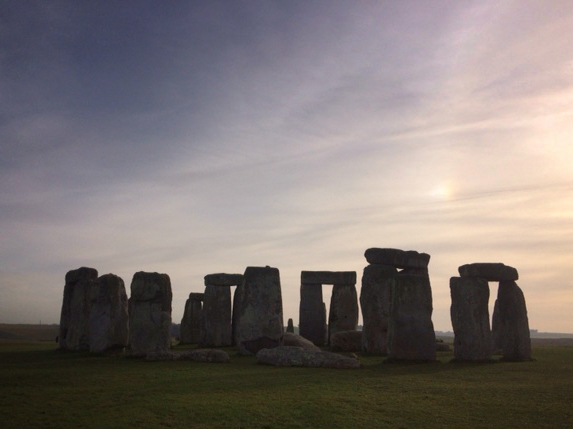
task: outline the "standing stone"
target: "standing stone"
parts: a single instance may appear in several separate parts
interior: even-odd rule
[[[204,294],[202,293],[190,293],[185,305],[184,314],[181,321],[180,332],[180,344],[198,344],[201,339],[201,319],[202,305]]]
[[[74,351],[85,350],[89,350],[89,331],[90,303],[91,289],[98,276],[98,271],[92,268],[82,267],[78,269],[69,271],[65,277],[65,282],[59,332],[59,348]]]
[[[390,313],[390,308],[392,297],[392,290],[397,272],[396,268],[386,265],[370,265],[364,268],[360,298],[360,302],[363,318],[362,343],[362,352],[373,354],[387,355],[388,330]]]
[[[432,312],[432,295],[428,271],[424,269],[406,269],[396,275],[392,293],[388,337],[388,361],[406,360],[425,361],[433,361],[436,357],[435,334],[431,318]]]
[[[239,300],[236,319],[237,325],[235,329],[235,341],[239,354],[256,354],[260,349],[280,346],[283,338],[283,313],[279,269],[268,267],[247,267],[244,276],[244,280],[238,290],[239,294],[238,299]]]
[[[287,327],[286,332],[290,333],[294,333],[294,329],[293,320],[292,318],[289,318],[287,323]]]
[[[502,342],[500,334],[500,321],[499,310],[498,299],[496,299],[494,306],[492,318],[492,334],[491,332],[492,340],[492,354],[498,355],[502,353]]]
[[[232,312],[232,345],[236,347],[236,328],[238,325],[238,318],[240,311],[240,301],[243,288],[244,279],[240,284],[238,284],[233,295]]]
[[[357,294],[356,288],[354,284],[346,284],[342,285],[334,285],[332,291],[329,315],[328,329],[329,341],[332,336],[338,332],[343,331],[356,331],[358,324],[358,311],[359,313]]]
[[[455,335],[454,344],[454,352],[455,360],[464,361],[486,361],[491,359],[492,347],[488,305],[490,292],[487,280],[478,278],[462,277],[452,277],[450,281],[451,301],[451,320]]]
[[[498,310],[498,328],[499,341],[501,345],[503,359],[513,361],[524,361],[531,360],[531,342],[526,305],[523,293],[515,281],[508,280],[506,281],[500,281],[497,300]]]
[[[129,338],[129,330],[128,301],[125,286],[123,280],[119,277],[113,274],[107,274],[98,278],[93,284],[91,290],[91,305],[89,321],[89,348],[91,353],[102,353],[109,350],[118,349],[120,350],[127,346]]]
[[[221,286],[207,285],[205,289],[201,319],[201,345],[205,347],[219,347],[230,346],[232,343],[232,329],[231,325],[232,319],[231,294],[230,286]]]
[[[129,316],[130,330],[129,335],[131,352],[132,356],[144,356],[150,352],[161,352],[170,350],[171,332],[172,291],[169,276],[165,274],[142,272],[136,272],[133,277],[131,285],[131,296],[129,300]]]
[[[309,340],[319,347],[325,345],[327,340],[326,308],[323,301],[322,284],[305,284],[303,283],[300,290],[301,296],[299,311],[299,335]]]

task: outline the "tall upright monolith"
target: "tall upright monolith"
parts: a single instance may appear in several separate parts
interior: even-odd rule
[[[460,277],[452,277],[450,280],[451,302],[450,314],[455,337],[454,342],[454,352],[455,360],[462,361],[487,361],[491,359],[492,349],[492,343],[489,316],[488,304],[490,292],[487,280],[482,278]]]
[[[327,339],[327,332],[326,309],[323,299],[322,284],[306,284],[302,283],[300,290],[299,319],[299,335],[314,343],[317,346],[321,346],[326,345]]]
[[[514,280],[502,280],[499,284],[497,301],[496,303],[498,308],[497,321],[498,339],[504,360],[515,361],[524,361],[531,360],[531,346],[530,333],[525,299],[522,291]]]
[[[190,293],[185,305],[184,314],[181,321],[180,332],[180,344],[198,344],[201,339],[201,319],[202,305],[204,294],[202,293]]]
[[[235,343],[239,354],[255,354],[263,348],[272,348],[281,345],[283,337],[283,316],[280,277],[278,268],[266,267],[247,267],[242,284],[237,288],[238,298],[235,333]]]
[[[230,286],[206,285],[205,289],[201,319],[201,339],[200,344],[205,347],[217,347],[230,346],[232,343],[232,317],[231,294]]]
[[[329,343],[332,336],[338,332],[345,331],[356,331],[358,324],[358,315],[359,311],[357,293],[355,284],[335,284],[332,291],[328,323],[328,333]]]
[[[129,341],[132,356],[145,356],[150,352],[168,351],[170,349],[171,333],[172,290],[169,276],[164,274],[145,272],[136,272],[133,277],[131,285],[131,296],[129,300],[129,320],[130,324]]]
[[[60,349],[75,351],[85,350],[89,350],[89,322],[91,305],[90,301],[91,293],[91,289],[98,276],[97,270],[86,267],[82,267],[78,269],[69,271],[65,277],[65,281],[59,331],[59,345]]]

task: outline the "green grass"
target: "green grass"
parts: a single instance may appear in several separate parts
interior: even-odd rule
[[[360,357],[364,367],[359,370],[339,370],[273,367],[258,365],[253,357],[239,357],[230,348],[231,364],[211,364],[191,362],[150,362],[122,357],[95,357],[88,354],[55,351],[55,344],[0,342],[0,427],[5,428],[319,428],[567,428],[573,425],[573,347],[539,347],[534,349],[536,361],[523,363],[451,364],[452,353],[439,353],[440,362],[429,364],[384,364],[381,357]]]

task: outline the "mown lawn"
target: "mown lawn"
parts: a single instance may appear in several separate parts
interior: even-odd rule
[[[340,370],[268,367],[256,364],[254,357],[238,357],[230,348],[231,364],[210,364],[190,362],[149,362],[122,357],[96,357],[81,353],[68,353],[57,351],[54,344],[30,343],[0,343],[0,428],[339,428],[573,428],[573,347],[540,347],[533,349],[536,361],[523,363],[451,364],[452,353],[439,353],[440,362],[429,364],[385,364],[380,357],[361,356],[362,368],[358,370]]]

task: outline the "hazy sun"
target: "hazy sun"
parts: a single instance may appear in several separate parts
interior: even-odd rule
[[[446,200],[452,198],[453,194],[453,192],[452,187],[448,184],[443,184],[431,190],[430,194],[432,197]]]

